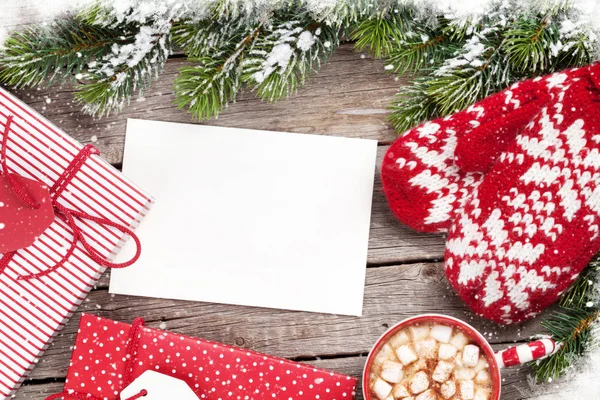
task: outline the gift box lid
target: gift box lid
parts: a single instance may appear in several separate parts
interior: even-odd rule
[[[303,399],[341,400],[354,398],[357,382],[355,378],[284,359],[270,356],[242,348],[145,327],[141,329],[134,358],[131,378],[135,379],[147,370],[153,370],[185,381],[194,391],[200,399],[252,399],[256,400],[273,399],[297,400]],[[64,390],[88,394],[105,400],[117,400],[120,392],[128,383],[124,381],[130,331],[131,325],[102,318],[83,313]]]

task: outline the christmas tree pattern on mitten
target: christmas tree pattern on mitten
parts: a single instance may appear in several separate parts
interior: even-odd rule
[[[483,174],[466,172],[454,163],[454,157],[457,140],[476,128],[493,129],[500,120],[507,122],[502,129],[497,131],[497,144],[489,149],[488,158],[493,157],[504,142],[502,137],[505,130],[517,131],[528,123],[539,111],[548,100],[547,87],[539,80],[529,80],[514,85],[510,88],[487,98],[463,111],[450,116],[425,123],[405,133],[393,143],[383,160],[381,173],[383,188],[392,211],[403,223],[418,231],[427,232],[443,232],[447,231],[457,211],[462,207],[465,197],[478,186]],[[488,148],[485,142],[473,151],[486,152]]]
[[[510,140],[500,143],[495,140],[498,132],[510,135],[505,128],[511,122],[506,119],[498,121],[495,129],[475,129],[460,139],[456,149],[459,164],[463,162],[465,168],[474,171],[487,171],[482,182],[466,200],[449,233],[446,254],[446,275],[463,300],[479,315],[503,324],[516,323],[533,317],[557,300],[567,289],[600,248],[599,231],[600,207],[600,64],[589,67],[565,71],[539,80],[547,85],[551,100],[531,122]],[[470,146],[488,142],[492,149],[481,153]],[[500,148],[492,148],[499,143]]]

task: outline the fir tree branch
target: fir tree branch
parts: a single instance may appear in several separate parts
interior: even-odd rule
[[[590,64],[592,61],[591,49],[589,47],[589,39],[585,36],[581,35],[574,41],[562,48],[558,56],[558,64],[557,69],[565,68],[571,66],[582,66]]]
[[[206,56],[212,53],[229,46],[232,39],[242,37],[246,29],[240,22],[230,21],[220,22],[215,19],[207,21],[190,21],[186,20],[175,23],[171,32],[174,43],[182,48],[187,57],[194,58],[198,58]]]
[[[561,347],[553,354],[542,360],[531,362],[530,365],[538,382],[547,382],[562,376],[575,360],[591,347],[600,344],[592,342],[592,329],[600,319],[600,305],[593,303],[597,300],[598,292],[597,285],[600,272],[600,254],[598,254],[582,272],[576,281],[560,299],[560,310],[553,313],[541,324]]]
[[[438,67],[458,49],[442,32],[430,32],[418,34],[414,33],[407,34],[406,39],[402,40],[398,46],[390,51],[388,55],[388,59],[393,71],[398,75],[402,75],[409,71],[416,73],[422,72],[425,70],[432,70]]]
[[[262,30],[262,25],[258,25],[244,35],[237,35],[229,39],[228,43],[236,43],[213,54],[189,59],[197,65],[181,68],[175,82],[176,105],[180,108],[187,108],[194,118],[202,120],[217,116],[228,103],[234,101],[240,86],[241,78],[241,62],[245,53],[254,45]]]
[[[37,25],[29,27],[22,31],[13,33],[5,42],[5,48],[0,54],[0,81],[18,87],[28,86],[49,85],[56,83],[63,83],[84,70],[88,61],[101,57],[109,52],[112,45],[125,45],[134,42],[134,36],[129,29],[112,29],[90,24],[72,16],[57,20],[48,26]]]
[[[551,45],[557,41],[558,37],[558,27],[550,21],[549,17],[534,19],[518,19],[515,24],[506,34],[506,51],[513,68],[519,72],[528,71],[548,71],[552,65]]]
[[[509,84],[511,77],[506,58],[502,53],[502,40],[500,28],[490,23],[485,35],[476,33],[464,43],[459,51],[452,51],[452,57],[445,57],[443,65],[430,74],[422,77],[408,90],[402,89],[397,96],[403,99],[399,101],[394,101],[390,120],[399,131],[407,130],[420,123],[441,115],[445,116],[461,110],[492,93],[503,88]],[[440,30],[439,35],[454,35],[454,30],[446,23]],[[464,26],[454,26],[455,29],[464,29]],[[463,37],[463,33],[457,33],[457,38]]]
[[[486,52],[491,53],[479,67],[468,66],[463,68],[446,70],[438,74],[428,82],[428,92],[435,100],[441,115],[448,115],[464,109],[491,94],[506,87],[510,84],[510,67],[500,52],[501,45],[495,48],[491,47]]]
[[[339,45],[337,28],[320,24],[309,18],[289,21],[288,18],[281,18],[281,22],[275,22],[272,26],[264,28],[264,33],[256,42],[254,46],[247,54],[242,64],[243,70],[242,78],[245,83],[253,87],[261,99],[273,102],[289,95],[296,91],[298,85],[303,85],[309,73],[313,71],[321,65]]]
[[[82,76],[83,83],[77,86],[75,97],[76,101],[83,105],[83,110],[89,114],[101,116],[106,115],[115,110],[120,110],[130,101],[135,92],[142,96],[144,90],[149,87],[152,80],[162,69],[171,51],[170,37],[168,32],[164,33],[149,26],[142,26],[136,34],[134,42],[124,46],[113,46],[110,53],[88,63],[88,69]]]

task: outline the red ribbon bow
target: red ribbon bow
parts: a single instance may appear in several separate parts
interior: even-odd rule
[[[138,347],[139,341],[141,337],[141,330],[144,325],[144,320],[141,318],[136,318],[133,323],[130,329],[127,347],[126,363],[124,377],[124,389],[132,383],[132,379],[133,367]],[[51,400],[69,398],[80,400],[101,400],[96,397],[86,394],[65,391],[60,393],[48,396],[45,400]],[[135,400],[145,396],[149,393],[144,389],[140,391],[140,392],[133,396],[123,400]]]
[[[123,268],[131,265],[137,261],[141,253],[141,244],[139,239],[132,230],[105,218],[95,216],[69,208],[59,203],[60,197],[90,156],[100,154],[96,148],[87,144],[74,158],[50,189],[50,195],[55,215],[64,221],[72,230],[73,238],[69,249],[55,265],[39,273],[18,276],[17,280],[26,280],[43,277],[51,273],[65,264],[75,251],[77,244],[81,243],[91,259],[100,265],[112,268]],[[136,254],[128,261],[121,263],[114,263],[102,255],[87,242],[82,231],[76,223],[76,219],[92,221],[100,225],[113,227],[134,239],[136,246]],[[22,201],[32,208],[38,209],[42,206],[34,199],[33,199],[19,181],[12,176],[7,164],[6,150],[13,116],[8,116],[2,141],[2,147],[0,155],[0,163],[4,176],[12,190]],[[17,251],[5,253],[0,261],[0,274],[6,268],[17,252]]]

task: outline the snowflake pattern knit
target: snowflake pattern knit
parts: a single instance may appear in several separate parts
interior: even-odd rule
[[[599,232],[600,206],[600,64],[585,68],[571,70],[535,80],[546,86],[550,101],[541,107],[538,114],[521,129],[515,129],[510,114],[486,128],[478,127],[458,139],[455,155],[457,165],[464,170],[486,172],[481,184],[466,199],[464,208],[458,211],[447,240],[446,261],[446,275],[460,296],[477,314],[500,323],[516,323],[533,317],[555,301],[569,287],[600,247]],[[484,143],[488,151],[480,152],[478,146]],[[499,133],[507,140],[497,141]]]
[[[446,273],[450,282],[465,302],[478,314],[503,324],[520,322],[536,315],[556,300],[571,284],[600,247],[598,235],[600,212],[600,63],[586,68],[574,69],[519,83],[504,91],[489,97],[460,113],[424,124],[406,133],[392,145],[383,161],[382,174],[383,187],[392,210],[400,220],[418,231],[441,232],[450,229],[446,254]]]
[[[383,188],[392,211],[403,223],[418,231],[427,232],[444,232],[448,230],[456,213],[462,206],[466,196],[474,190],[481,182],[483,175],[478,172],[466,172],[455,165],[454,156],[457,140],[477,128],[495,127],[502,118],[507,122],[505,129],[517,130],[531,120],[545,102],[547,95],[544,86],[538,81],[529,80],[515,85],[511,88],[487,98],[464,111],[447,118],[441,118],[421,125],[405,133],[390,147],[382,163],[382,178]],[[493,159],[503,146],[489,147],[483,144],[475,150],[480,153],[480,161]],[[500,129],[495,140],[499,143],[503,143],[504,133]],[[504,118],[510,114],[510,119]]]

